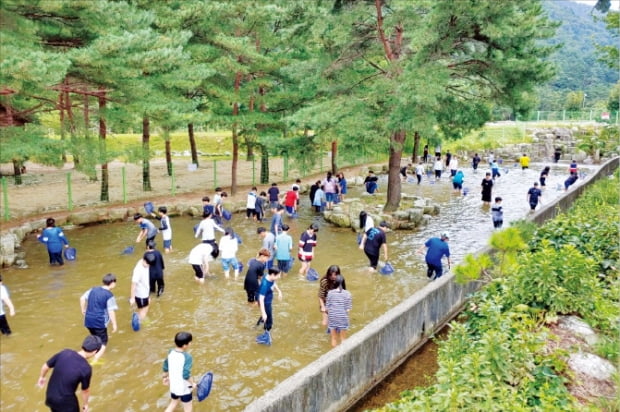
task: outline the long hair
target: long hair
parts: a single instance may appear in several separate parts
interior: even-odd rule
[[[367,214],[366,212],[362,210],[359,215],[359,219],[360,227],[362,230],[365,228],[367,218]]]

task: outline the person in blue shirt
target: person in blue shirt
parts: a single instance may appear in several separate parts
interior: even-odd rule
[[[529,203],[531,211],[534,211],[536,207],[540,201],[541,200],[538,199],[542,197],[542,193],[540,189],[538,187],[538,182],[534,182],[533,187],[528,190],[527,195],[527,199]]]
[[[452,178],[453,188],[456,193],[460,193],[461,192],[464,180],[464,174],[462,170],[458,170]]]
[[[431,281],[439,278],[443,275],[442,260],[443,256],[447,257],[448,269],[450,268],[450,252],[448,244],[449,236],[448,232],[442,232],[440,238],[434,237],[427,240],[423,246],[418,249],[417,253],[421,253],[425,246],[427,249],[425,260],[428,267],[427,276]]]
[[[277,268],[272,268],[268,270],[267,275],[262,279],[259,291],[259,303],[261,314],[260,323],[261,319],[264,326],[265,334],[269,337],[265,344],[270,345],[271,341],[270,331],[273,325],[272,303],[273,299],[273,290],[275,289],[278,293],[280,301],[282,298],[282,293],[275,282],[279,278],[280,272]]]
[[[499,169],[499,165],[497,161],[495,160],[493,160],[490,165],[492,174],[492,178],[494,181],[496,177],[501,177],[501,175]]]
[[[158,233],[158,230],[154,224],[149,220],[144,218],[139,212],[134,215],[134,220],[139,224],[140,232],[136,239],[136,243],[138,243],[143,239],[145,239],[145,245],[148,245],[149,241],[153,241]]]
[[[85,292],[80,298],[80,305],[82,313],[84,317],[84,325],[89,331],[91,335],[96,336],[101,340],[101,347],[92,361],[96,362],[102,357],[106,349],[108,342],[108,336],[107,325],[111,323],[113,333],[117,331],[117,323],[115,311],[119,309],[112,291],[111,290],[115,288],[117,280],[115,274],[109,273],[102,278],[102,286],[92,288]]]
[[[61,228],[55,226],[55,218],[48,218],[46,221],[46,227],[41,234],[37,236],[38,240],[46,245],[48,252],[50,265],[58,264],[60,266],[64,265],[62,254],[63,246],[68,249],[69,243],[64,234]]]
[[[285,209],[283,205],[278,204],[276,207],[274,212],[272,216],[270,227],[270,231],[276,236],[281,233],[283,224],[282,219],[283,214]]]
[[[285,275],[289,272],[292,266],[292,259],[291,252],[293,243],[292,242],[292,237],[288,234],[289,226],[286,224],[282,224],[281,229],[281,233],[276,237],[275,242],[275,257],[277,260],[277,265],[279,270]]]

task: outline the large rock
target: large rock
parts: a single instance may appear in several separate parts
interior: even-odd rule
[[[599,380],[606,380],[610,379],[615,372],[617,370],[611,362],[596,355],[584,352],[578,352],[569,356],[568,365],[574,371]]]
[[[558,324],[560,328],[571,331],[574,334],[580,337],[585,340],[588,344],[592,346],[598,342],[598,337],[594,330],[585,322],[581,318],[574,316],[562,316],[559,320]]]
[[[338,213],[331,211],[325,211],[324,216],[325,220],[339,227],[351,227],[351,220],[347,214],[343,213]]]
[[[10,232],[8,233],[2,233],[0,236],[0,267],[4,267],[13,265],[16,259],[16,255],[15,250],[17,238],[14,233]]]

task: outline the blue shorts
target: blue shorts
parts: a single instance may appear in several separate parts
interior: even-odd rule
[[[277,201],[270,201],[270,208],[273,209],[277,209],[278,205],[279,205],[279,201],[275,200]]]
[[[164,249],[169,249],[171,248],[171,244],[172,240],[171,239],[169,240],[165,240],[163,241]]]
[[[334,202],[336,197],[336,194],[334,193],[328,192],[330,193],[325,193],[327,203],[328,202]]]
[[[462,183],[459,183],[453,182],[453,188],[456,190],[461,190],[462,188]]]
[[[290,259],[288,260],[282,260],[278,259],[277,264],[279,270],[283,273],[288,273],[290,269],[291,264]]]
[[[293,214],[294,212],[294,208],[291,206],[285,206],[286,210],[287,213],[289,214]]]
[[[234,270],[238,270],[239,266],[238,267],[238,262],[236,258],[229,258],[225,259],[221,259],[221,264],[224,271],[228,271],[231,265]]]

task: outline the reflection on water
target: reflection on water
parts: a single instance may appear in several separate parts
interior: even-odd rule
[[[318,284],[298,279],[298,262],[288,277],[279,281],[284,297],[282,301],[274,300],[273,346],[258,346],[253,339],[262,331],[254,328],[259,313],[258,309],[247,305],[242,276],[237,280],[224,278],[218,261],[213,266],[216,276],[199,285],[194,282],[192,269],[185,259],[196,241],[191,230],[198,221],[187,218],[172,218],[174,252],[165,256],[165,294],[160,298],[153,298],[146,325],[137,333],[131,330],[129,299],[131,272],[140,255],[141,243],[132,255],[120,255],[126,247],[134,244],[138,229],[132,222],[65,230],[77,253],[77,260],[60,268],[47,266],[47,253],[32,235],[23,243],[30,268],[3,270],[4,284],[9,288],[17,313],[8,319],[14,334],[1,340],[1,375],[2,389],[0,410],[44,411],[44,391],[35,387],[40,367],[50,356],[65,347],[77,349],[86,334],[79,306],[79,297],[88,288],[99,285],[105,273],[114,272],[119,280],[114,292],[117,298],[119,331],[112,335],[102,364],[94,366],[90,405],[94,411],[113,410],[134,411],[163,409],[168,401],[168,390],[160,381],[161,364],[176,332],[186,329],[195,335],[190,350],[194,358],[194,376],[211,370],[215,376],[212,393],[206,401],[194,404],[197,411],[240,411],[253,400],[330,349],[329,338],[321,324],[317,294]],[[298,220],[288,220],[294,241],[313,220],[321,225],[313,267],[322,275],[330,264],[339,264],[353,296],[352,333],[427,284],[424,261],[415,251],[427,238],[445,229],[451,233],[450,247],[456,264],[467,253],[482,248],[492,230],[490,209],[481,207],[479,188],[482,171],[475,175],[466,172],[465,187],[470,188],[467,196],[455,196],[446,177],[437,184],[425,179],[422,185],[404,183],[402,191],[434,199],[441,204],[441,214],[419,232],[394,232],[388,234],[390,260],[396,270],[393,276],[370,274],[366,271],[367,259],[357,247],[355,234],[349,230],[332,228],[310,212],[308,205]],[[499,180],[493,193],[503,197],[505,225],[524,216],[529,210],[525,195],[542,167],[528,170],[512,169]],[[254,255],[261,245],[255,229],[259,224],[247,221],[239,214],[230,223],[243,239],[238,256],[245,262]],[[552,172],[543,203],[561,195],[555,188],[566,176],[563,168]],[[356,188],[352,188],[349,198],[356,196]]]

